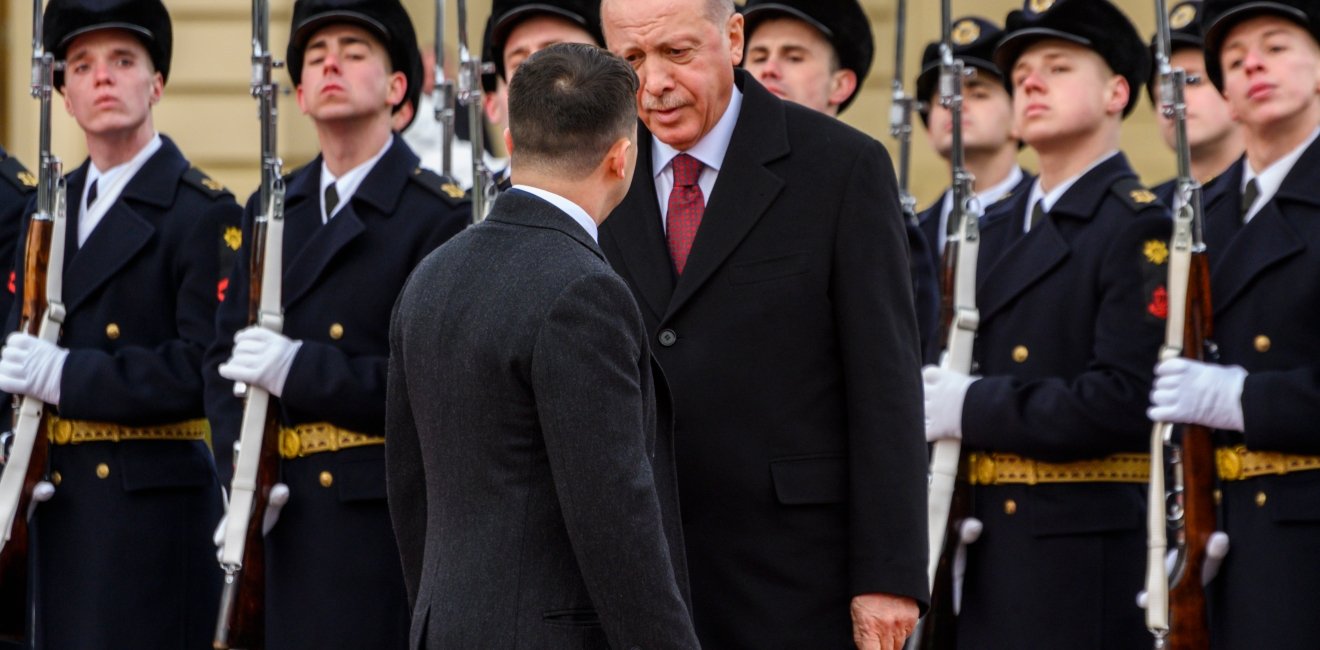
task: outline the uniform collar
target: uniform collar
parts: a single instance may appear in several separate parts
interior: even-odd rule
[[[1243,192],[1250,181],[1257,180],[1259,193],[1256,200],[1244,216],[1244,221],[1249,221],[1274,197],[1293,168],[1306,150],[1320,135],[1320,128],[1316,128],[1306,140],[1293,150],[1260,172],[1253,170],[1248,160],[1244,157],[1244,161],[1242,178],[1238,189]]]
[[[520,190],[537,197],[551,204],[573,219],[594,241],[598,242],[598,227],[585,210],[574,202],[558,194],[542,189],[526,185],[514,185],[511,189]]]

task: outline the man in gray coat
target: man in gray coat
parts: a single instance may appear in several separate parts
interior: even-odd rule
[[[487,220],[452,239],[420,264],[399,298],[392,323],[386,435],[388,495],[412,609],[411,648],[697,648],[685,595],[686,585],[668,421],[658,417],[650,354],[640,313],[625,283],[612,271],[596,242],[597,227],[628,192],[636,159],[636,76],[625,62],[591,45],[562,44],[542,51],[522,65],[509,90],[510,124],[505,139],[512,156],[513,189],[501,196]]]

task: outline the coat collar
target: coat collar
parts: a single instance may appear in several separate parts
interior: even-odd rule
[[[387,218],[394,213],[411,175],[421,174],[418,157],[396,133],[390,147],[371,170],[351,198],[350,203],[363,202]],[[323,158],[320,154],[303,169],[303,173],[295,173],[291,179],[286,198],[287,209],[291,209],[300,202],[319,199],[320,189],[320,171]]]
[[[606,259],[600,248],[587,232],[570,217],[550,203],[532,194],[514,189],[501,194],[494,204],[486,221],[501,223],[525,227],[558,231],[568,236],[590,250],[604,261]]]

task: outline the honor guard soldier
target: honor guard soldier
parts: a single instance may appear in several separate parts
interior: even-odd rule
[[[37,183],[36,175],[27,169],[23,164],[0,147],[0,261],[10,264],[14,262],[20,224]],[[4,274],[4,288],[0,290],[0,314],[8,314],[12,303],[17,293],[14,271],[12,266],[7,270],[0,269]],[[0,411],[7,409],[8,405],[0,405]]]
[[[1012,100],[1006,87],[1004,73],[993,63],[993,51],[1004,32],[998,25],[982,17],[963,17],[953,21],[951,32],[954,59],[963,61],[965,68],[974,70],[974,74],[964,79],[962,85],[963,144],[966,169],[973,175],[976,198],[987,209],[1001,200],[1028,190],[1034,179],[1023,171],[1017,163],[1020,140],[1013,123]],[[941,104],[939,84],[940,68],[940,42],[928,43],[922,55],[922,68],[917,80],[917,98],[922,102],[920,115],[929,139],[937,154],[946,161],[950,160],[952,151],[952,113]],[[919,215],[920,227],[929,247],[932,269],[943,268],[940,260],[947,238],[948,219],[953,207],[953,193],[947,189],[937,201]],[[931,342],[925,348],[928,361],[935,362],[943,345],[933,328],[923,331],[923,339]]]
[[[1164,421],[1199,424],[1219,430],[1218,468],[1221,492],[1220,526],[1229,536],[1230,549],[1208,591],[1212,647],[1223,649],[1265,646],[1282,650],[1314,648],[1320,635],[1314,604],[1320,601],[1320,572],[1315,569],[1314,552],[1320,545],[1320,444],[1314,424],[1320,416],[1320,343],[1313,326],[1320,313],[1320,204],[1315,188],[1320,184],[1320,3],[1312,1],[1230,2],[1210,0],[1204,5],[1206,75],[1224,95],[1245,136],[1245,156],[1221,176],[1221,192],[1205,204],[1205,236],[1210,268],[1216,362],[1170,361],[1159,364],[1150,417]]]
[[[851,105],[873,62],[874,40],[869,20],[857,0],[749,0],[741,10],[745,20],[746,42],[743,67],[775,96],[835,117]],[[927,345],[926,334],[934,331],[938,310],[939,289],[934,254],[929,251],[928,241],[916,224],[906,224],[914,298],[923,350]]]
[[[1192,176],[1203,185],[1203,205],[1211,200],[1218,189],[1213,181],[1241,157],[1244,145],[1240,127],[1234,120],[1227,102],[1205,74],[1204,44],[1200,19],[1202,4],[1201,0],[1192,0],[1174,5],[1169,12],[1171,66],[1186,71],[1185,101],[1187,105],[1187,132]],[[1158,70],[1154,70],[1148,84],[1148,94],[1155,111],[1163,140],[1171,150],[1175,147],[1175,122],[1163,113]],[[1167,206],[1173,209],[1176,178],[1153,188],[1154,193]],[[1151,51],[1155,51],[1156,44],[1152,38]]]
[[[958,648],[1138,648],[1150,645],[1134,595],[1141,589],[1145,566],[1145,500],[1150,422],[1145,418],[1143,399],[1164,331],[1167,241],[1171,227],[1167,211],[1139,181],[1118,147],[1121,120],[1132,111],[1151,68],[1147,47],[1129,20],[1113,5],[1103,0],[1028,0],[1025,9],[1010,13],[993,61],[1009,78],[1017,134],[1037,152],[1042,173],[1027,190],[998,204],[985,218],[978,268],[977,303],[979,318],[972,377],[931,366],[925,370],[927,433],[930,440],[961,438],[972,516],[984,525],[979,538],[965,548],[965,577],[956,632]]]
[[[217,340],[208,353],[208,406],[219,450],[228,456],[237,438],[242,401],[233,397],[233,380],[259,386],[277,398],[280,410],[280,492],[287,491],[287,503],[266,535],[266,648],[405,648],[409,617],[400,561],[387,510],[383,440],[389,316],[397,294],[412,269],[424,256],[465,227],[470,211],[460,188],[419,167],[419,158],[391,129],[391,116],[404,102],[408,89],[422,81],[420,58],[410,17],[398,0],[298,0],[294,6],[286,63],[295,86],[299,108],[314,121],[322,154],[286,179],[282,334],[247,325],[251,219],[262,208],[250,200],[244,217],[244,245],[231,275],[231,297],[218,315]]]
[[[47,419],[50,443],[48,499],[33,514],[35,648],[204,648],[209,644],[221,577],[206,538],[223,508],[203,405],[202,355],[213,338],[219,285],[237,242],[240,209],[229,192],[191,164],[171,140],[155,131],[152,109],[161,98],[170,73],[172,37],[171,19],[160,0],[51,0],[44,11],[44,45],[65,67],[53,77],[65,106],[83,132],[90,159],[67,176],[67,223],[62,290],[66,313],[57,345],[18,331],[9,336],[0,359],[0,390],[35,397],[51,406]],[[15,286],[23,287],[24,263],[19,252]],[[18,300],[8,318],[10,332],[18,327]]]

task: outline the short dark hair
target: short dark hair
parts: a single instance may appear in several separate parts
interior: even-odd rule
[[[581,178],[594,170],[615,142],[633,134],[637,123],[636,95],[640,84],[631,66],[618,57],[594,45],[563,43],[539,51],[525,61],[510,83],[508,93],[509,129],[513,143],[512,162],[516,169],[519,164],[551,168],[574,178]]]

